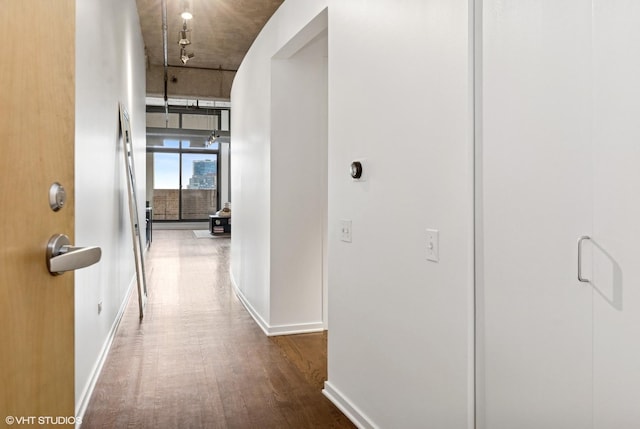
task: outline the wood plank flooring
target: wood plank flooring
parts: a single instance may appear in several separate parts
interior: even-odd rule
[[[229,262],[230,240],[226,238],[195,239],[192,231],[157,230],[146,261],[149,298],[145,319],[140,323],[137,311],[137,296],[132,296],[83,419],[82,429],[100,428],[354,428],[351,422],[321,394],[322,383],[326,378],[326,334],[310,334],[282,337],[266,337],[234,295],[229,278]]]

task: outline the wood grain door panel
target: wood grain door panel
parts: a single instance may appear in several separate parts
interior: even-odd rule
[[[73,242],[74,224],[75,46],[75,2],[71,0],[42,1],[38,0],[0,0],[0,38],[7,48],[0,63],[0,199],[4,204],[1,211],[0,234],[4,242],[0,249],[0,415],[3,420],[7,416],[74,416],[74,273],[52,277],[46,268],[45,251],[49,237],[57,233],[67,234]],[[53,182],[60,182],[66,189],[68,200],[63,210],[53,213],[48,202],[48,189]]]

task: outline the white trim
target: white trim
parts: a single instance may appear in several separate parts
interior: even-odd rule
[[[249,313],[266,335],[270,335],[268,331],[269,326],[267,323],[253,307],[243,294],[239,288],[236,282],[234,277],[233,272],[230,271],[230,279],[235,293],[238,298]]]
[[[346,416],[350,419],[352,423],[360,429],[377,429],[377,427],[365,414],[328,381],[325,381],[322,393]]]
[[[244,295],[236,283],[233,273],[230,270],[230,278],[235,294],[254,320],[267,336],[289,335],[316,332],[321,332],[325,330],[323,321],[299,324],[281,325],[277,325],[273,326],[269,325],[255,309]]]
[[[323,322],[314,322],[310,323],[299,324],[285,325],[278,325],[269,327],[269,332],[267,335],[271,336],[284,335],[290,335],[306,333],[321,332],[325,330]]]
[[[304,47],[319,36],[328,31],[328,8],[326,7],[313,18],[301,29],[294,35],[273,55],[272,59],[288,59],[292,57]]]
[[[93,393],[94,389],[109,352],[128,303],[136,281],[136,276],[134,275],[128,287],[128,290],[120,307],[97,360],[92,371],[84,390],[76,406],[76,410],[75,414],[79,421],[81,422]],[[81,423],[76,423],[76,429],[81,428]]]

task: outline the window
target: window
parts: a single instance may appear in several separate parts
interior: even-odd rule
[[[179,220],[179,200],[180,178],[180,153],[167,153],[157,152],[153,154],[153,220]]]
[[[217,203],[217,186],[218,158],[217,154],[204,154],[182,153],[181,219],[208,219],[208,215],[213,214],[218,210]]]
[[[213,130],[220,130],[222,124],[228,131],[229,111],[217,109],[202,109],[170,107],[167,114],[162,107],[147,106],[147,170],[153,174],[148,176],[147,198],[153,210],[153,221],[205,221],[220,208],[220,194],[219,190],[220,174],[219,143],[209,141]],[[227,190],[224,198],[228,198]]]
[[[164,140],[162,144],[147,148],[148,152],[152,153],[152,163],[153,179],[152,204],[154,221],[208,220],[208,216],[215,213],[219,208],[218,184],[219,180],[218,157],[218,146],[215,144],[208,147],[201,146],[194,146],[190,140]]]

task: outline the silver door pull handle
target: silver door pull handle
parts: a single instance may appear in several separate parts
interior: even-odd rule
[[[71,246],[69,238],[63,234],[56,234],[50,238],[47,247],[47,253],[46,257],[48,270],[53,275],[58,275],[65,272],[83,268],[96,263],[101,259],[101,247],[77,247]]]
[[[590,280],[586,278],[582,277],[582,242],[585,240],[590,240],[590,236],[581,236],[578,240],[578,259],[577,276],[579,281],[587,283],[591,281]]]

